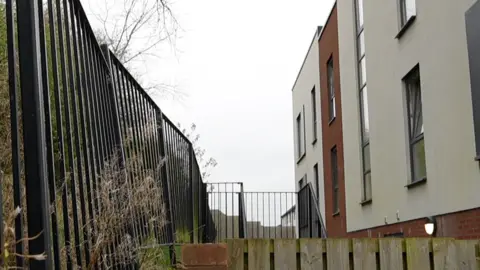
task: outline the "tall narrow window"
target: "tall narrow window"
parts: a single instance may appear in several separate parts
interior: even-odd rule
[[[363,19],[363,0],[356,0],[356,7],[357,41],[357,61],[359,98],[360,116],[360,121],[361,131],[360,136],[361,140],[362,162],[362,202],[364,203],[368,202],[372,199],[371,184],[370,147],[370,136],[368,96],[367,85],[367,73],[366,66],[365,45]]]
[[[409,139],[410,149],[411,183],[427,179],[426,178],[426,164],[424,138],[424,130],[422,110],[421,89],[419,67],[417,66],[408,73],[404,80],[406,95],[406,101],[408,117]]]
[[[337,153],[337,149],[338,148],[334,147],[331,150],[331,164],[332,182],[333,192],[332,196],[333,202],[333,213],[338,213],[339,211],[339,196],[338,175],[338,166]]]
[[[336,114],[335,105],[335,98],[334,77],[333,56],[332,58],[331,56],[327,63],[327,77],[328,75],[327,81],[328,87],[329,107],[329,120],[331,121],[335,118]]]
[[[315,184],[315,193],[318,201],[319,199],[320,201],[319,186],[319,177],[318,168],[318,164],[315,164],[313,168],[313,172]]]
[[[400,15],[400,19],[401,27],[403,27],[410,19],[416,15],[416,5],[415,0],[399,0]]]
[[[296,121],[297,129],[297,158],[298,158],[302,157],[303,153],[303,141],[302,122],[302,115],[300,112],[297,117],[297,123]]]
[[[312,122],[313,138],[313,142],[316,142],[317,138],[317,115],[316,98],[316,94],[315,87],[313,87],[313,88],[311,91],[311,98],[312,116]]]

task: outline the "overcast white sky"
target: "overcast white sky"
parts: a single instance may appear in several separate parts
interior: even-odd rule
[[[218,161],[218,165],[212,172],[209,182],[243,182],[246,191],[294,191],[294,163],[291,89],[317,27],[324,24],[335,0],[175,0],[172,7],[183,30],[176,42],[177,53],[166,48],[157,53],[163,58],[148,59],[144,64],[150,78],[161,78],[164,82],[174,84],[188,96],[181,102],[170,99],[155,97],[162,110],[174,121],[187,126],[194,121],[201,136],[200,145],[206,149],[207,153]],[[92,3],[105,0],[81,0],[89,16],[95,7]],[[116,4],[121,4],[123,0],[108,0]],[[96,25],[94,18],[90,16],[94,29]]]

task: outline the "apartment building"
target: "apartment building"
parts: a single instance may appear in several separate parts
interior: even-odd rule
[[[337,0],[323,28],[317,30],[292,92],[294,112],[296,162],[295,171],[297,190],[305,183],[318,181],[318,193],[322,214],[326,219],[328,237],[411,237],[428,236],[424,226],[427,220],[435,222],[435,236],[467,238],[480,237],[480,2],[473,0],[403,0],[387,1],[365,0]],[[312,107],[317,114],[313,118]]]
[[[365,0],[337,0],[338,16],[338,31],[340,76],[342,103],[346,220],[346,230],[349,236],[426,236],[424,225],[426,217],[434,217],[437,225],[436,235],[467,238],[480,236],[480,168],[478,159],[480,146],[480,101],[479,61],[480,55],[480,8],[478,3],[472,7],[474,0],[403,0],[387,1]]]
[[[323,202],[323,196],[324,192],[322,143],[321,139],[322,131],[320,105],[320,83],[318,38],[322,28],[317,27],[304,60],[292,89],[293,115],[294,136],[295,172],[296,189],[297,193],[306,184],[311,183],[319,200],[319,208],[322,216],[325,216],[325,206]]]

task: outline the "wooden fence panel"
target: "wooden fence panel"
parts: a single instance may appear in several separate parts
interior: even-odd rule
[[[443,269],[470,270],[480,270],[479,240],[458,240],[446,238],[414,238],[410,239],[394,238],[374,239],[368,238],[364,239],[288,239],[263,240],[259,239],[245,240],[227,240],[229,269],[238,270],[293,270],[297,269],[306,270],[371,270],[436,270]]]
[[[380,269],[397,270],[404,270],[403,266],[402,243],[402,239],[390,238],[384,239],[379,239],[380,266]]]
[[[296,259],[296,245],[297,241],[294,239],[274,239],[274,269],[279,270],[291,270],[297,268]]]
[[[406,245],[407,269],[422,269],[429,270],[430,268],[430,239],[425,238],[423,239],[406,239]]]
[[[478,242],[479,241],[465,240],[457,240],[456,242],[457,258],[457,265],[458,269],[465,270],[478,270],[479,268],[478,260],[476,254],[476,250],[475,246]]]
[[[245,262],[244,261],[244,257],[245,241],[242,239],[234,239],[230,240],[227,240],[228,252],[228,257],[229,255],[228,261],[229,269],[232,270],[243,270]]]
[[[457,259],[456,250],[455,239],[447,239],[439,238],[437,239],[433,239],[432,245],[433,247],[434,265],[434,269],[456,269],[456,263]]]
[[[324,269],[323,251],[324,249],[325,241],[321,239],[299,239],[300,249],[300,269],[305,270],[311,270]]]
[[[378,251],[378,243],[377,239],[352,239],[353,245],[353,261],[355,270],[366,270],[377,269],[376,251]]]
[[[350,270],[349,255],[349,247],[350,241],[347,239],[327,239],[326,243],[327,255],[327,270]]]
[[[270,240],[250,239],[248,242],[248,269],[263,270],[270,270]]]

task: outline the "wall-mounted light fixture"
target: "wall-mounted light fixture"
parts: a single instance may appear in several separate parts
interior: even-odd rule
[[[427,217],[424,225],[426,233],[431,236],[435,236],[436,231],[437,227],[436,229],[437,226],[435,217]]]

